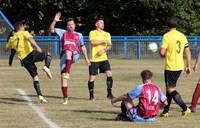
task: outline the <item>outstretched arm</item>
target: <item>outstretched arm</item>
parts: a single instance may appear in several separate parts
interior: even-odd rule
[[[42,50],[33,38],[34,37],[29,37],[28,40],[36,49],[36,51],[41,52],[42,52]]]
[[[128,93],[124,94],[116,98],[114,98],[111,100],[111,104],[114,104],[121,101],[127,101],[128,99],[128,95],[126,94]]]
[[[51,33],[55,33],[55,26],[58,21],[62,21],[60,20],[61,14],[59,11],[57,14],[56,12],[56,14],[53,21],[52,22],[49,29]]]

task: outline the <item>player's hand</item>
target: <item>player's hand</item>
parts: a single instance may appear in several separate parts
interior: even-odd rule
[[[114,98],[112,99],[111,100],[111,104],[114,105],[115,101],[113,100],[116,98]]]
[[[189,67],[185,67],[185,72],[186,76],[187,76],[191,74],[191,68]]]
[[[39,47],[37,47],[36,50],[37,51],[41,53],[42,53],[42,49]]]
[[[54,21],[59,22],[57,21],[63,21],[61,20],[60,20],[61,14],[59,11],[58,14],[57,12],[54,18]]]
[[[197,68],[198,65],[196,63],[193,68],[194,73],[195,72]]]
[[[102,49],[96,53],[98,54],[96,55],[100,56],[105,52],[105,48]]]
[[[91,64],[91,62],[87,59],[86,58],[86,62],[89,67]]]

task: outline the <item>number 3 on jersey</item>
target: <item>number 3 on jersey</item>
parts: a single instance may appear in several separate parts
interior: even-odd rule
[[[181,51],[181,43],[178,39],[176,42],[177,48],[176,52],[179,54]]]
[[[150,89],[149,89],[145,92],[149,95],[148,96],[149,103],[154,102],[154,104],[157,104],[158,102],[158,91],[156,90],[153,96],[154,97],[152,97]]]

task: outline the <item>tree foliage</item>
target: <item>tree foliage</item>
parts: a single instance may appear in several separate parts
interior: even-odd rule
[[[11,22],[13,23],[20,20],[24,21],[30,25],[30,29],[34,29],[36,31],[43,29],[47,30],[54,16],[57,11],[61,11],[63,20],[67,17],[73,17],[77,22],[77,30],[87,35],[90,30],[94,28],[94,21],[95,17],[104,17],[106,25],[105,29],[113,35],[161,35],[167,31],[167,22],[168,18],[174,15],[179,18],[179,29],[185,33],[189,35],[196,35],[200,34],[200,4],[199,0],[108,0],[60,0],[28,0],[30,1],[22,0],[0,0],[0,6],[2,10],[6,15]],[[58,26],[65,27],[66,22],[61,22]]]

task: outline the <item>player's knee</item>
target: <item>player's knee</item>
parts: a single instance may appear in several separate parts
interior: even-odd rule
[[[107,71],[106,73],[107,77],[112,77],[112,72],[111,71]]]

